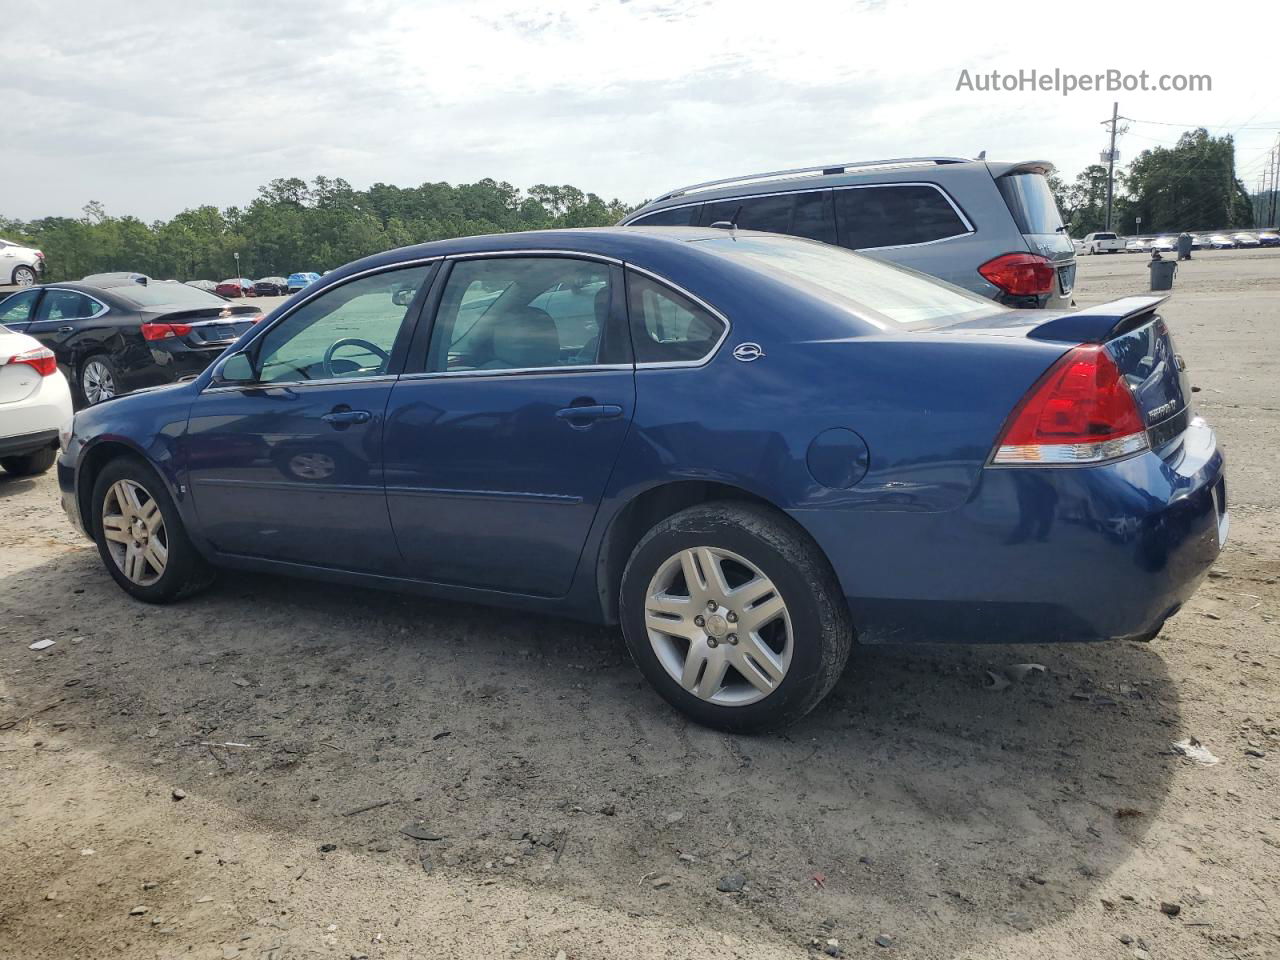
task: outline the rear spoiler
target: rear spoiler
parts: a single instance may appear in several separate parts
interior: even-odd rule
[[[1037,326],[1026,334],[1029,339],[1083,343],[1100,343],[1143,324],[1169,297],[1169,294],[1126,297],[1079,311],[1056,317]]]

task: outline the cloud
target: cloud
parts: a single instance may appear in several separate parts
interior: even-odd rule
[[[163,218],[196,203],[245,204],[259,185],[277,176],[339,175],[360,186],[375,182],[471,181],[488,175],[522,185],[555,181],[635,202],[681,183],[755,170],[868,158],[935,154],[1050,159],[1070,173],[1096,158],[1112,96],[956,92],[960,69],[1205,72],[1215,75],[1211,94],[1119,94],[1123,114],[1146,119],[1239,126],[1274,121],[1266,59],[1235,56],[1237,20],[1194,13],[1160,20],[1169,32],[1151,41],[1151,7],[1107,5],[1105,52],[1096,41],[1103,27],[1089,3],[1067,9],[915,0],[821,1],[784,7],[754,0],[436,0],[428,3],[346,2],[323,7],[300,0],[223,0],[198,7],[144,0],[121,10],[92,0],[66,0],[49,17],[16,19],[8,26],[0,96],[7,109],[0,214],[22,217],[75,213],[88,199],[102,200],[111,212]],[[1120,145],[1126,160],[1155,139],[1176,139],[1178,128],[1134,125],[1135,138]],[[1241,129],[1240,166],[1262,155],[1276,133]]]

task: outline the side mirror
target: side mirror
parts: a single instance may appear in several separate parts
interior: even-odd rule
[[[215,380],[222,383],[232,384],[239,383],[251,383],[256,381],[256,375],[251,361],[247,354],[242,352],[233,354],[224,361],[216,373]]]

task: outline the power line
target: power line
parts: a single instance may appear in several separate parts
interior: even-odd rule
[[[1245,129],[1280,130],[1280,120],[1273,124],[1248,126],[1244,125],[1236,126],[1230,123],[1217,125],[1198,123],[1180,123],[1159,121],[1143,120],[1132,118],[1127,118],[1130,122],[1166,126],[1177,126],[1189,129],[1199,128],[1212,129],[1228,129],[1233,127],[1238,130]]]

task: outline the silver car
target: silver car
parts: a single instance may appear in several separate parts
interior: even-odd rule
[[[790,234],[854,249],[934,276],[1012,307],[1069,307],[1076,270],[1076,252],[1064,226],[1046,177],[1054,168],[1047,162],[1002,163],[946,157],[929,157],[822,165],[700,183],[667,192],[623,219],[622,226],[718,226]]]

